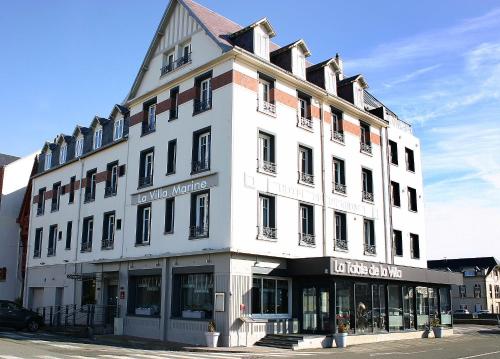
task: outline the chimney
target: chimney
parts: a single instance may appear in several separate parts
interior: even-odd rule
[[[338,78],[339,81],[344,79],[343,66],[343,62],[338,53],[337,53],[335,57],[335,61],[338,66],[339,69]]]

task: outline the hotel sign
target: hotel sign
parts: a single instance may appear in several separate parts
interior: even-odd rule
[[[334,260],[332,266],[332,274],[336,274],[356,276],[361,276],[377,278],[402,279],[403,273],[401,269],[396,266],[388,265],[380,263],[367,263],[355,261],[345,260]]]
[[[131,202],[132,205],[138,205],[152,202],[156,200],[160,200],[199,191],[205,190],[218,185],[218,174],[213,174],[213,175],[182,182],[175,184],[158,188],[148,191],[139,193],[132,195]]]

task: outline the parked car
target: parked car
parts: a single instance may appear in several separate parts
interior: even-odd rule
[[[481,309],[483,310],[480,310],[476,312],[474,312],[475,315],[490,314],[490,311],[486,309]]]
[[[469,310],[465,309],[458,309],[454,311],[454,314],[470,314]]]
[[[8,327],[20,330],[25,328],[32,332],[37,331],[43,324],[43,318],[37,313],[33,311],[26,309],[22,307],[16,303],[10,301],[0,300],[0,327]]]

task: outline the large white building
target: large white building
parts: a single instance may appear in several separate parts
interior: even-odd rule
[[[431,315],[441,315],[444,324],[451,324],[449,287],[454,274],[427,270],[420,146],[410,127],[366,91],[367,84],[362,75],[344,77],[342,61],[338,56],[314,65],[305,60],[311,53],[303,39],[282,47],[270,41],[276,34],[266,18],[244,28],[190,0],[172,0],[167,8],[125,102],[114,107],[108,118],[95,117],[88,127],[77,126],[71,135],[59,135],[54,142],[46,143],[39,157],[40,168],[34,179],[25,303],[33,308],[69,304],[119,305],[126,335],[202,344],[208,320],[214,319],[221,334],[219,346],[249,345],[271,332],[334,333],[340,321],[350,323],[351,333],[362,334],[423,329]]]

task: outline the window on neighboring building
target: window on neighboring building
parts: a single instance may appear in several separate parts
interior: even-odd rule
[[[393,242],[395,254],[397,256],[403,256],[403,243],[402,232],[399,230],[393,230]]]
[[[298,70],[297,75],[303,78],[307,77],[306,76],[306,75],[305,68],[306,70],[305,63],[305,56],[302,52],[297,49],[297,72]]]
[[[66,143],[64,143],[60,146],[59,153],[59,164],[63,164],[66,162],[67,156],[67,147]]]
[[[370,129],[370,125],[362,121],[360,121],[360,146],[361,152],[367,153],[370,154],[372,153],[372,148],[370,134],[371,130]]]
[[[117,194],[117,190],[119,173],[119,166],[118,161],[117,161],[107,164],[107,175],[106,180],[105,197],[110,196],[114,196]]]
[[[364,253],[367,254],[376,254],[376,245],[375,238],[374,225],[374,221],[370,219],[365,218],[363,222],[363,226],[364,246]]]
[[[86,177],[85,196],[85,202],[91,202],[95,200],[96,188],[97,181],[96,180],[97,173],[97,169],[95,169],[87,171]]]
[[[144,135],[155,131],[156,127],[156,98],[153,99],[148,101],[143,104],[143,109],[144,117],[142,123],[142,135]]]
[[[54,256],[56,253],[57,236],[58,232],[58,226],[56,225],[51,225],[49,228],[49,238],[48,245],[47,256]]]
[[[93,149],[95,150],[101,147],[102,145],[102,140],[103,130],[101,126],[100,125],[95,128],[93,139]]]
[[[416,234],[410,233],[411,254],[411,257],[414,259],[419,259],[420,257],[420,253],[419,236]]]
[[[33,257],[35,258],[39,258],[41,257],[41,253],[43,234],[43,228],[37,228],[35,231],[34,251]]]
[[[74,202],[74,197],[76,181],[76,177],[74,176],[72,176],[70,180],[69,193],[68,203],[70,204]]]
[[[109,211],[111,212],[104,213],[103,220],[102,240],[102,244],[101,249],[112,249],[114,245],[115,232],[116,228],[116,218],[115,211]]]
[[[70,248],[71,250],[72,234],[72,221],[68,221],[67,223],[66,232],[66,238],[65,249],[69,250]]]
[[[311,97],[302,93],[298,93],[298,126],[308,130],[313,130],[313,121],[311,117]]]
[[[474,298],[481,298],[481,288],[480,284],[475,284],[474,287]]]
[[[154,316],[160,316],[161,310],[161,275],[143,275],[139,276],[129,276],[129,291],[128,314],[133,315],[149,317]]]
[[[364,168],[362,168],[362,197],[363,201],[374,202],[373,184],[373,180],[372,171],[368,169]]]
[[[6,281],[7,277],[7,268],[5,267],[1,267],[0,270],[0,282],[2,282]]]
[[[258,168],[259,172],[271,174],[276,174],[277,170],[275,158],[275,136],[264,132],[259,130],[258,139]]]
[[[208,190],[203,192],[199,192],[191,194],[191,206],[190,229],[190,238],[203,238],[209,236],[209,200],[210,194]]]
[[[251,302],[251,313],[254,315],[275,315],[280,314],[285,315],[289,315],[289,280],[285,279],[279,279],[268,277],[255,276],[252,281]]]
[[[334,108],[331,109],[332,113],[332,118],[331,131],[332,131],[331,135],[331,139],[339,142],[344,143],[343,117],[343,115],[342,111],[341,111]]]
[[[467,289],[465,285],[460,285],[459,288],[459,295],[461,298],[465,298],[467,296],[466,289]]]
[[[275,203],[276,199],[274,196],[263,194],[259,194],[259,205],[258,228],[258,237],[262,239],[269,239],[274,240],[277,238],[276,219],[276,207]]]
[[[392,181],[391,182],[391,195],[392,205],[396,207],[400,207],[401,203],[400,196],[400,187],[399,183]]]
[[[116,141],[122,138],[123,136],[124,123],[124,119],[122,118],[115,120],[113,127],[113,140]]]
[[[174,70],[175,66],[175,54],[173,50],[170,51],[164,54],[163,61],[163,66],[161,69],[161,75],[164,75]]]
[[[258,110],[268,114],[275,115],[276,111],[275,102],[273,97],[274,86],[275,80],[272,78],[263,74],[259,73],[258,86]]]
[[[409,187],[407,188],[408,194],[408,206],[410,211],[417,212],[418,208],[417,207],[417,196],[416,189]]]
[[[52,191],[51,208],[51,212],[54,212],[59,210],[60,203],[61,189],[61,182],[56,182],[58,183],[53,184]]]
[[[81,248],[81,252],[90,252],[92,249],[93,234],[94,224],[93,216],[88,216],[83,219],[82,235]]]
[[[333,187],[334,193],[346,194],[345,168],[345,164],[343,160],[337,158],[333,158]]]
[[[38,194],[37,213],[37,215],[43,215],[44,213],[45,207],[45,203],[46,187],[39,189]]]
[[[348,251],[347,232],[347,221],[346,214],[342,212],[334,211],[335,226],[334,230],[335,236],[335,250],[343,250]]]
[[[139,172],[139,176],[138,187],[140,188],[154,185],[153,184],[154,160],[154,148],[150,148],[145,150],[141,151],[140,156]]]
[[[193,133],[192,163],[192,174],[210,170],[211,148],[211,131],[209,127],[204,129],[200,130]]]
[[[397,143],[391,140],[389,140],[389,152],[390,160],[391,164],[396,165],[398,165],[398,148]]]
[[[81,134],[76,140],[75,145],[75,157],[80,157],[83,153],[84,142],[84,138]]]
[[[173,198],[168,198],[166,201],[165,222],[165,233],[169,234],[174,233],[175,213],[175,197],[171,197]]]
[[[196,96],[194,100],[194,105],[193,114],[201,113],[212,108],[212,88],[211,84],[212,76],[212,72],[209,72],[203,75],[202,75],[195,79],[195,84]]]
[[[177,141],[178,140],[174,139],[168,142],[167,157],[167,174],[171,174],[175,173],[176,169],[176,159],[177,145]]]
[[[49,151],[47,151],[45,155],[44,168],[44,170],[47,170],[51,168],[52,157],[52,153]]]
[[[311,148],[299,145],[298,158],[299,156],[299,182],[305,184],[314,185],[313,159],[313,151]]]
[[[190,42],[189,42],[182,44],[180,47],[180,55],[178,60],[177,61],[177,67],[179,67],[183,65],[191,62],[191,53],[192,51]]]
[[[414,151],[405,147],[406,166],[406,168],[408,171],[415,172]]]
[[[150,243],[151,235],[151,203],[146,204],[137,207],[137,216],[136,237],[136,245],[145,245]]]
[[[173,294],[172,313],[174,317],[178,317],[194,319],[212,319],[214,307],[214,277],[213,273],[191,273],[187,274],[173,274]]]
[[[299,245],[313,246],[315,245],[314,216],[314,206],[308,204],[300,203],[299,206]]]
[[[176,87],[170,90],[170,103],[169,120],[173,120],[178,118],[178,107],[179,91],[179,87]]]

